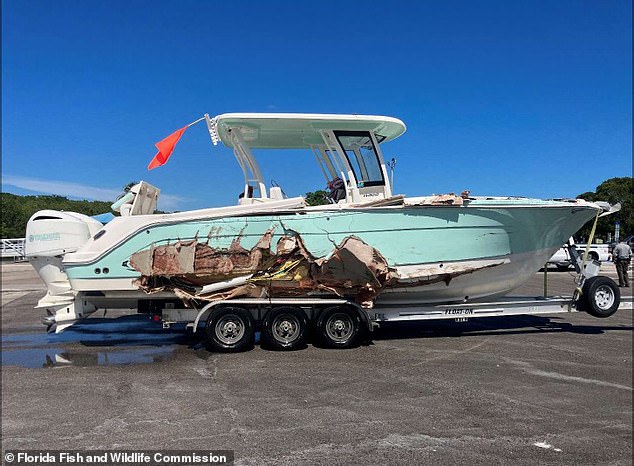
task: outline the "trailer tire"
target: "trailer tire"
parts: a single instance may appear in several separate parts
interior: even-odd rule
[[[353,347],[358,343],[362,333],[361,328],[362,321],[358,312],[350,307],[344,306],[335,306],[326,309],[320,314],[317,323],[316,328],[319,340],[322,345],[329,348],[347,349]]]
[[[220,307],[213,310],[208,317],[205,332],[207,345],[212,349],[221,352],[238,352],[247,350],[253,348],[255,337],[254,324],[251,314],[245,309],[238,307]]]
[[[604,318],[611,316],[617,311],[620,303],[620,290],[613,280],[604,276],[596,276],[588,279],[583,286],[582,294],[579,300],[579,309],[586,312],[595,317]]]
[[[293,307],[279,307],[268,312],[263,321],[262,328],[262,334],[263,346],[270,349],[290,351],[305,348],[308,331],[308,322],[305,314],[301,309]]]

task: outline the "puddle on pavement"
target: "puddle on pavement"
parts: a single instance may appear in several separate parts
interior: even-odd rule
[[[35,368],[57,367],[73,365],[78,366],[146,364],[168,360],[179,347],[196,345],[198,340],[185,330],[184,326],[163,330],[161,322],[154,322],[144,315],[133,315],[110,319],[92,318],[73,326],[58,334],[48,333],[43,329],[41,333],[28,333],[8,334],[2,335],[2,365]]]
[[[11,350],[2,349],[2,366],[17,366],[31,368],[41,368],[67,366],[122,365],[139,364],[144,364],[163,361],[170,358],[175,348],[159,347],[155,348],[143,348],[137,349],[100,351],[93,353],[75,352],[52,348],[42,348]]]

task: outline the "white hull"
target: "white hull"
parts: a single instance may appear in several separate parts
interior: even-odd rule
[[[543,265],[545,258],[550,257],[552,250],[548,249],[529,253],[513,254],[496,260],[478,261],[469,261],[458,264],[451,264],[456,268],[466,270],[472,269],[476,270],[455,276],[447,283],[442,280],[443,276],[441,272],[436,275],[431,275],[429,280],[440,279],[434,283],[403,288],[387,289],[377,300],[378,306],[447,303],[463,301],[474,301],[506,295],[529,280]],[[447,269],[452,265],[442,267]]]

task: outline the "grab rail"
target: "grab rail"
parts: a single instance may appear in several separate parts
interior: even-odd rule
[[[26,260],[25,253],[25,238],[15,238],[11,239],[1,239],[0,248],[0,258],[12,257],[15,262],[22,261]]]

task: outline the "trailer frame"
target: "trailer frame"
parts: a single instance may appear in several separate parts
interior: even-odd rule
[[[262,330],[263,341],[276,349],[295,349],[306,344],[309,332],[315,334],[325,346],[347,348],[356,344],[364,337],[371,338],[372,331],[383,323],[446,320],[464,322],[474,318],[585,312],[599,318],[610,317],[620,306],[620,291],[612,279],[599,275],[600,263],[593,260],[588,261],[587,251],[582,257],[573,244],[568,244],[567,248],[577,271],[576,288],[571,296],[547,296],[547,274],[544,279],[544,296],[529,297],[523,296],[507,297],[497,300],[431,304],[425,303],[383,304],[379,301],[372,308],[365,308],[346,298],[309,297],[303,298],[236,298],[209,302],[200,309],[185,308],[169,303],[159,313],[165,329],[176,323],[184,323],[194,333],[203,328],[211,348],[222,351],[240,351],[253,344],[256,329]]]

